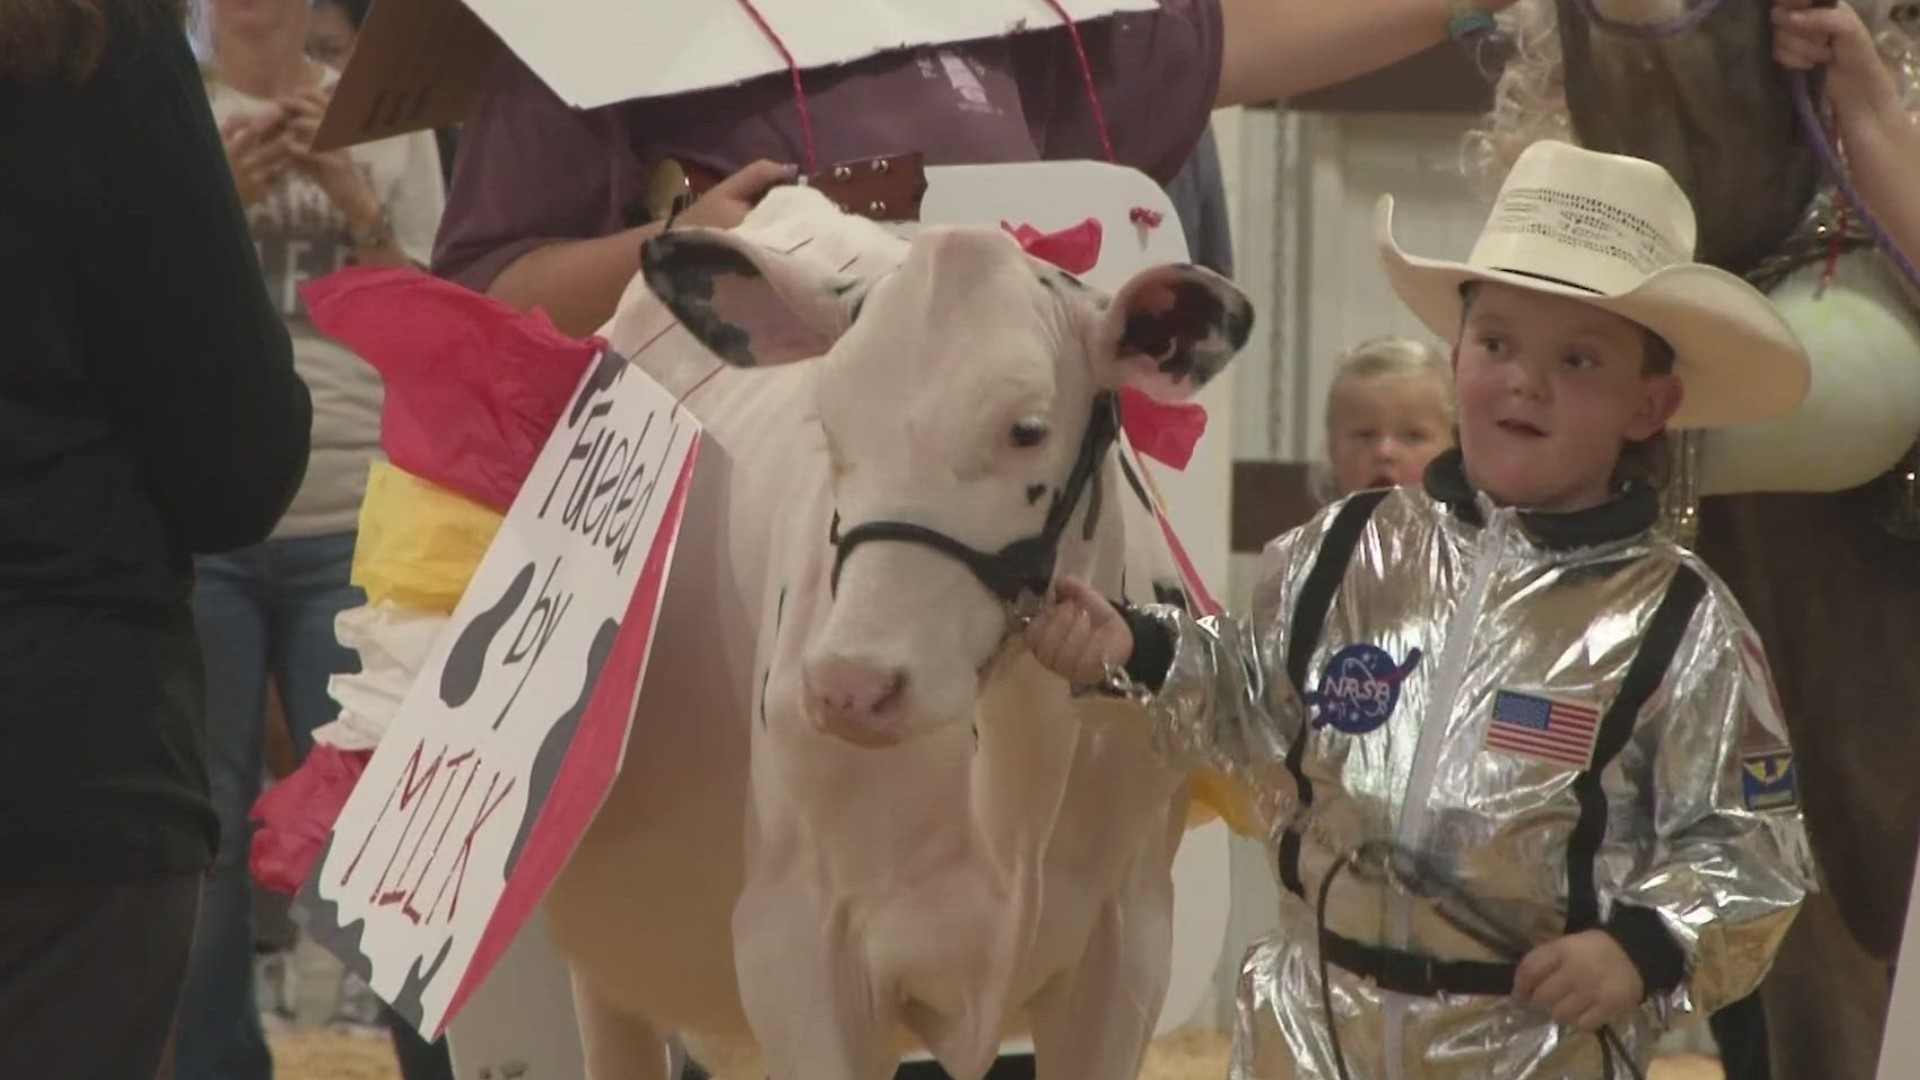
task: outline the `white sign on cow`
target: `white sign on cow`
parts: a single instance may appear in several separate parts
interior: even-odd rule
[[[587,369],[429,661],[414,684],[334,828],[328,850],[299,898],[310,931],[423,1032],[436,1036],[526,920],[594,814],[623,752],[632,702],[646,657],[701,432],[698,422],[644,373],[610,350]]]

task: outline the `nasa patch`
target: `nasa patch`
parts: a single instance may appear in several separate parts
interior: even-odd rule
[[[1797,809],[1799,804],[1793,755],[1789,749],[1775,749],[1743,754],[1741,776],[1743,802],[1747,809],[1755,812]]]
[[[1423,653],[1417,648],[1410,649],[1404,662],[1397,664],[1387,652],[1376,646],[1362,643],[1347,646],[1334,653],[1323,668],[1317,687],[1308,693],[1306,703],[1315,712],[1311,727],[1318,728],[1329,726],[1348,735],[1364,735],[1386,724],[1397,704],[1402,684],[1420,662]]]

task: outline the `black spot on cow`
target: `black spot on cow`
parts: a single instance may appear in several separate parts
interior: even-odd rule
[[[771,671],[771,660],[763,673],[759,692],[758,713],[759,723],[764,730],[768,725],[766,706],[766,700]],[[783,586],[777,598],[775,616],[774,637],[776,644],[782,626],[784,614],[784,604],[788,590]]]
[[[1241,295],[1219,292],[1200,281],[1176,280],[1161,285],[1173,295],[1173,304],[1161,311],[1135,311],[1127,317],[1120,344],[1122,354],[1158,357],[1160,372],[1177,381],[1192,383],[1196,388],[1204,386],[1246,342],[1254,319],[1251,304]]]
[[[613,646],[619,632],[619,621],[607,618],[601,624],[588,648],[582,685],[573,704],[551,726],[538,749],[530,770],[526,808],[505,862],[507,876],[511,875],[524,851],[524,847],[553,787]]]
[[[683,234],[665,233],[648,240],[641,248],[641,270],[647,284],[689,332],[714,354],[734,367],[752,367],[755,363],[747,330],[720,317],[711,307],[718,284],[724,277],[756,281],[764,276],[746,255],[729,245]]]
[[[1059,293],[1069,292],[1080,293],[1088,291],[1089,287],[1069,271],[1057,270],[1037,272],[1038,279],[1042,285],[1052,291]]]
[[[1192,615],[1192,610],[1187,593],[1178,583],[1155,581],[1153,587],[1156,604],[1176,606]]]
[[[1154,509],[1152,502],[1144,485],[1125,454],[1119,454],[1118,458],[1123,472],[1123,476],[1141,505],[1150,511]]]
[[[1027,503],[1031,506],[1037,504],[1048,492],[1047,484],[1036,484],[1028,487],[1025,492]]]
[[[462,630],[449,652],[440,681],[439,697],[450,708],[459,708],[467,702],[476,690],[485,668],[487,656],[493,642],[515,613],[527,594],[535,573],[535,564],[529,561],[516,575],[498,601],[474,617]]]

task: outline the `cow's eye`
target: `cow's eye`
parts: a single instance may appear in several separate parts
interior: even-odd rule
[[[1045,441],[1050,432],[1045,421],[1037,419],[1026,419],[1017,422],[1011,427],[1010,438],[1014,446],[1021,448],[1031,448],[1039,445]]]

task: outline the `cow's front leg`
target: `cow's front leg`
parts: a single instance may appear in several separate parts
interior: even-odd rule
[[[1103,905],[1079,966],[1051,979],[1031,1004],[1037,1080],[1135,1080],[1164,1002],[1172,942],[1172,881],[1163,866],[1156,882],[1139,882],[1133,890]],[[1136,881],[1152,875],[1144,870],[1136,874]]]
[[[736,965],[744,1010],[764,1056],[769,1080],[887,1080],[897,1068],[900,1053],[892,1038],[893,1022],[863,957],[850,940],[845,909],[837,910],[803,881],[755,882],[751,876],[735,909]]]
[[[664,1039],[646,1017],[617,1009],[609,1004],[576,972],[571,977],[574,1001],[585,1058],[587,1080],[669,1080],[669,1050]]]

